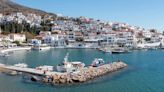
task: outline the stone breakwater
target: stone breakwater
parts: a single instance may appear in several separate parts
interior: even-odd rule
[[[114,62],[110,64],[106,64],[98,67],[92,67],[92,66],[81,69],[78,71],[71,73],[63,73],[59,75],[60,74],[51,75],[53,76],[48,76],[44,78],[43,77],[43,82],[47,83],[51,83],[55,85],[56,84],[66,84],[81,83],[88,81],[95,78],[103,75],[109,73],[120,70],[121,69],[127,67],[127,64],[126,64],[122,62]]]

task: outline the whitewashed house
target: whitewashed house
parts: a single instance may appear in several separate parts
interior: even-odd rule
[[[51,35],[46,35],[48,36],[44,36],[43,39],[43,43],[48,45],[52,45],[50,44],[56,39]]]
[[[107,46],[105,45],[110,46],[114,46],[129,47],[133,47],[134,43],[133,34],[130,32],[125,32],[127,31],[123,32],[125,31],[121,32],[109,32],[105,34],[102,35],[103,40],[101,40],[101,45],[103,46]]]
[[[73,31],[69,31],[67,37],[68,40],[75,41],[75,33]]]
[[[0,24],[3,20],[3,15],[4,14],[0,13]]]
[[[51,46],[60,48],[64,48],[66,45],[66,41],[63,35],[59,34],[53,34],[52,36],[54,39],[51,44]]]
[[[63,35],[61,34],[63,33],[55,34],[51,34],[51,32],[47,31],[45,32],[40,32],[40,34],[39,35],[43,37],[43,43],[49,45],[50,46],[57,47],[61,48],[59,47],[64,47],[66,44],[65,40],[65,36]]]
[[[41,16],[37,16],[36,14],[29,13],[26,17],[26,22],[30,24],[30,26],[40,26],[42,20]]]
[[[153,33],[149,31],[145,31],[144,33],[143,31],[143,36],[147,38],[151,38],[153,34]]]
[[[102,36],[101,45],[104,46],[109,45],[107,46],[112,46],[116,45],[116,34],[112,33],[108,33],[110,34],[103,34]]]
[[[84,42],[85,48],[98,48],[99,46],[99,39],[85,39]]]
[[[0,35],[0,47],[9,47],[7,48],[13,47],[17,47],[17,44],[12,43],[12,42],[8,35]]]
[[[42,40],[44,44],[51,45],[51,44],[54,40],[54,37],[52,36],[50,31],[42,31],[39,33],[39,37],[40,35],[43,39]]]
[[[126,47],[133,47],[134,45],[134,41],[132,32],[125,32],[123,33],[124,37],[126,43],[125,44]]]
[[[98,36],[96,32],[90,32],[92,33],[85,34],[84,39],[84,43],[86,48],[98,48],[100,44],[99,43],[100,39],[101,41],[99,34]]]
[[[8,35],[10,40],[10,41],[14,42],[15,41],[23,42],[26,41],[26,37],[25,34],[10,34]]]

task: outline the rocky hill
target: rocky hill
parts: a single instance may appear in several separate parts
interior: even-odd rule
[[[23,6],[14,2],[10,0],[0,0],[0,13],[7,14],[9,14],[13,12],[22,12],[24,14],[31,13],[35,13],[35,14],[43,16],[44,15],[53,15],[57,16],[55,14],[49,13],[46,12],[41,10],[29,8],[30,7]]]

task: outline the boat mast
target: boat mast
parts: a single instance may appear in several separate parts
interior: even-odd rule
[[[68,59],[69,53],[67,53],[64,59],[64,62],[68,62]]]

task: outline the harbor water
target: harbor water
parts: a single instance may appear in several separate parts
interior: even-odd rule
[[[164,80],[164,50],[155,50],[143,51],[145,50],[138,51],[134,51],[129,53],[119,54],[114,54],[104,53],[99,51],[95,49],[50,49],[52,50],[38,51],[17,51],[13,53],[10,57],[0,57],[0,63],[2,63],[12,65],[18,63],[25,63],[29,65],[29,67],[36,67],[42,65],[50,65],[54,66],[62,62],[67,52],[69,52],[69,60],[74,61],[79,61],[83,62],[87,65],[89,65],[94,59],[95,58],[103,58],[105,61],[110,62],[115,61],[119,59],[123,61],[128,64],[128,67],[120,71],[109,74],[95,79],[83,84],[69,85],[65,85],[55,86],[27,81],[23,80],[21,76],[10,76],[3,74],[0,73],[0,92],[164,92],[164,84],[163,86]]]

